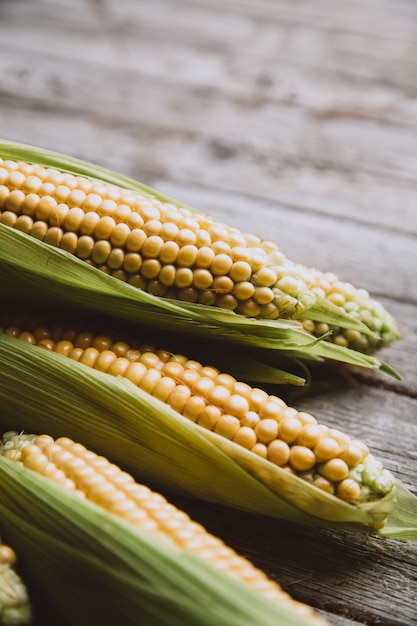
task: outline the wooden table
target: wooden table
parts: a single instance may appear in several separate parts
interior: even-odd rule
[[[338,274],[340,278],[366,288],[396,316],[404,338],[380,355],[402,374],[400,383],[382,375],[355,374],[342,388],[299,400],[298,407],[311,411],[324,422],[360,436],[412,491],[417,492],[417,203],[417,4],[411,0],[359,0],[333,2],[329,0],[89,0],[0,0],[0,136],[37,145],[89,160],[124,173],[238,227],[275,241],[290,258]],[[417,544],[324,530],[320,531],[178,498],[178,502],[195,517],[279,581],[294,596],[319,608],[334,625],[410,626],[417,623]]]

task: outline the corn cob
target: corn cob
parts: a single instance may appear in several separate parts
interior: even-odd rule
[[[335,274],[328,272],[324,273],[314,268],[310,268],[297,264],[300,275],[311,290],[317,295],[326,299],[347,312],[374,332],[375,336],[366,335],[358,330],[335,327],[326,323],[309,320],[302,321],[305,330],[317,336],[321,336],[331,331],[330,340],[343,347],[348,347],[363,353],[371,353],[380,348],[389,346],[394,340],[399,338],[398,330],[395,322],[391,315],[384,308],[381,303],[373,299],[366,290],[356,288],[352,284],[340,281]]]
[[[306,325],[320,333],[321,325],[313,321],[316,317],[314,306],[325,291],[314,283],[308,284],[311,276],[286,257],[275,244],[222,224],[208,216],[136,191],[130,191],[114,185],[34,164],[0,158],[0,223],[20,230],[50,245],[61,248],[114,277],[156,296],[228,309],[247,317],[268,319],[287,318],[308,320]],[[343,334],[343,343],[372,352],[398,337],[394,321],[380,306],[373,309],[372,331],[377,333],[365,338]],[[341,334],[337,327],[332,328],[339,342]],[[327,305],[332,304],[333,295],[329,294]],[[353,303],[359,295],[363,300],[361,291],[357,291]],[[360,310],[370,310],[367,302]],[[337,311],[347,312],[338,304]],[[364,315],[365,327],[370,316]]]
[[[21,579],[13,568],[16,562],[16,555],[14,551],[11,547],[0,542],[0,625],[5,626],[22,626],[31,622],[31,610],[28,596],[26,588]]]
[[[248,585],[266,597],[291,610],[294,614],[306,617],[314,624],[323,625],[328,624],[308,606],[295,600],[276,583],[268,578],[265,573],[254,567],[250,561],[239,555],[221,540],[207,532],[203,526],[191,520],[189,516],[168,502],[165,497],[136,482],[133,477],[105,458],[66,437],[54,439],[48,435],[31,435],[8,431],[3,437],[0,447],[0,454],[44,476],[83,499],[91,501],[115,515],[181,548],[192,552],[215,567]]]
[[[3,311],[0,316],[0,332],[46,350],[52,351],[110,375],[125,377],[144,391],[168,405],[184,417],[200,426],[226,438],[321,489],[348,503],[368,502],[381,497],[390,492],[395,484],[394,477],[372,456],[364,443],[337,430],[318,423],[314,416],[289,406],[281,399],[258,388],[254,388],[211,366],[204,366],[197,361],[143,344],[130,343],[89,329],[83,330],[76,326],[66,326],[63,321],[53,323],[34,317],[29,322],[25,313],[15,317],[11,311]]]

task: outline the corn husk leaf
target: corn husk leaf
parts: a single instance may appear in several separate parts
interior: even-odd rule
[[[23,233],[0,224],[0,293],[26,306],[31,305],[39,306],[48,302],[53,308],[83,310],[95,315],[107,316],[133,324],[140,328],[169,329],[173,333],[206,342],[239,347],[251,352],[260,360],[262,353],[267,353],[266,364],[282,368],[287,374],[275,373],[274,382],[301,384],[302,380],[291,380],[291,367],[294,360],[320,360],[329,359],[364,368],[379,369],[393,376],[399,376],[383,362],[371,356],[338,346],[321,338],[317,339],[303,330],[299,322],[292,320],[261,320],[249,319],[231,312],[212,307],[179,302],[153,296],[102,272],[62,250],[51,247]]]
[[[392,515],[393,525],[384,533],[394,537],[405,533],[399,526],[404,522],[407,526],[407,538],[417,537],[417,522],[411,527],[412,511],[416,511],[417,499],[407,500],[411,513],[406,512],[407,520],[401,522],[404,511],[395,504],[395,489],[388,495],[371,503],[354,505],[347,504],[231,442],[194,424],[125,379],[106,375],[60,355],[35,348],[8,336],[0,336],[0,426],[2,430],[21,429],[30,432],[46,432],[55,437],[65,435],[82,442],[133,473],[139,479],[160,489],[167,489],[216,503],[310,525],[348,529],[360,532],[372,532],[369,525]]]
[[[0,514],[5,535],[19,547],[19,559],[45,597],[70,626],[113,626],[118,623],[127,626],[208,626],[214,623],[220,626],[248,626],[255,624],[262,626],[309,626],[311,620],[297,616],[190,553],[159,539],[151,533],[138,528],[108,513],[89,501],[82,500],[39,475],[2,457],[0,461]]]
[[[135,180],[104,168],[72,157],[36,147],[3,140],[0,140],[0,157],[35,163],[63,171],[112,184],[122,188],[137,191],[143,194],[180,207],[184,207],[196,213],[200,213],[199,211],[164,195],[153,189]],[[368,327],[333,304],[326,299],[317,297],[316,304],[310,307],[304,318],[324,322],[346,328],[354,329],[371,336],[376,336]],[[187,304],[183,304],[187,309]]]

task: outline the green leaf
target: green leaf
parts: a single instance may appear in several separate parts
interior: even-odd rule
[[[377,369],[382,364],[375,358],[316,338],[303,330],[299,322],[285,319],[275,321],[250,319],[219,308],[180,302],[154,296],[104,273],[62,250],[51,247],[23,233],[0,224],[0,294],[25,306],[32,305],[39,306],[49,302],[51,307],[84,311],[101,316],[107,316],[136,325],[141,329],[149,328],[166,330],[206,342],[245,347],[257,358],[256,353],[263,350],[278,354],[280,359],[285,356],[290,367],[292,359],[330,359],[362,367]]]
[[[130,471],[146,483],[221,504],[310,525],[343,528],[360,532],[373,532],[369,525],[382,520],[395,509],[395,492],[370,503],[350,505],[332,496],[226,439],[203,429],[136,387],[126,379],[109,376],[58,354],[44,351],[7,336],[0,336],[0,425],[3,430],[24,430],[28,432],[46,432],[55,437],[65,435],[82,442]]]
[[[155,535],[117,518],[87,500],[83,500],[34,472],[0,456],[0,513],[3,531],[18,549],[19,561],[42,592],[45,600],[53,606],[69,626],[113,626],[118,623],[127,626],[210,626],[214,623],[220,626],[312,626],[311,620],[294,615],[291,611],[266,598],[189,552],[161,540]]]

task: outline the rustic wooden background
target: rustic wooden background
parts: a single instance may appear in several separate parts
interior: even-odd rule
[[[375,452],[413,492],[417,492],[417,203],[417,3],[413,0],[153,0],[0,0],[0,136],[74,155],[124,173],[234,225],[275,240],[290,258],[330,271],[371,291],[396,316],[404,338],[380,355],[401,373],[401,383],[382,376],[356,375],[344,388],[300,400],[298,405],[318,415],[321,420],[364,438]],[[260,517],[179,499],[181,506],[278,580],[294,596],[319,608],[334,625],[409,626],[417,623],[417,544],[361,537],[347,533],[311,530]]]

